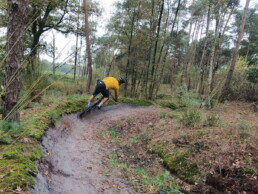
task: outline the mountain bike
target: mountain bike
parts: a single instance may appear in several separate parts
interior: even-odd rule
[[[86,107],[83,111],[79,113],[79,118],[81,118],[88,114],[89,113],[93,110],[97,109],[98,104],[101,102],[104,97],[101,98],[97,100],[97,101],[93,103],[88,107]]]
[[[97,100],[97,101],[93,103],[88,107],[86,107],[83,111],[79,113],[79,118],[81,118],[88,114],[89,113],[93,110],[96,110],[98,105],[102,100],[104,97],[102,96],[103,97]],[[110,95],[114,101],[116,101],[113,95],[110,93]]]

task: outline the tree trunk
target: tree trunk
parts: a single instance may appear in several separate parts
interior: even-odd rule
[[[197,93],[200,94],[201,92],[202,86],[203,88],[204,72],[204,64],[203,66],[205,55],[206,57],[207,49],[207,45],[209,37],[209,32],[210,18],[211,2],[210,0],[209,2],[208,11],[207,15],[207,19],[206,34],[203,50],[203,51],[200,63],[200,74],[199,81],[197,89]]]
[[[53,31],[52,33],[53,37],[52,44],[53,44],[53,48],[52,52],[53,56],[52,55],[53,58],[52,63],[53,71],[53,75],[55,75],[56,67],[56,63],[55,65],[56,61],[55,63],[56,59],[56,41],[55,36]]]
[[[21,86],[21,82],[20,73],[22,68],[23,52],[23,38],[25,27],[25,22],[28,5],[28,0],[8,0],[8,13],[9,19],[8,17],[7,38],[7,56],[5,62],[5,69],[6,73],[5,80],[5,92],[3,98],[4,109],[3,112],[3,119],[14,122],[19,122],[19,118],[18,105],[19,95]]]
[[[232,9],[231,9],[226,22],[223,28],[222,27],[222,32],[220,32],[220,33],[217,46],[215,57],[214,62],[215,65],[213,71],[213,78],[215,75],[215,73],[219,65],[219,58],[221,54],[222,50],[222,45],[224,38],[224,37],[226,30],[227,27],[231,17],[235,10],[235,6],[233,6]]]
[[[235,47],[233,51],[231,63],[230,68],[227,75],[226,81],[224,87],[222,91],[222,93],[219,99],[222,102],[224,102],[226,99],[228,92],[231,80],[233,76],[234,71],[239,51],[239,47],[242,39],[243,37],[247,14],[250,1],[251,0],[246,0],[246,4],[244,10],[240,27],[238,34],[238,36]]]
[[[155,0],[152,0],[151,3],[152,4],[151,9],[152,7],[151,12],[150,25],[149,40],[150,42],[148,50],[149,50],[146,56],[146,60],[148,61],[147,67],[148,68],[144,69],[145,73],[145,77],[143,81],[143,84],[142,89],[145,90],[140,93],[144,93],[146,99],[147,97],[148,99],[148,89],[149,75],[150,77],[149,73],[151,65],[152,57],[153,44],[155,32],[156,31],[156,27],[154,19],[155,18],[154,14],[155,10]]]
[[[194,16],[195,11],[193,7],[191,11],[191,16],[189,20],[190,20],[189,29],[187,44],[186,49],[186,55],[184,60],[182,72],[181,79],[181,83],[182,85],[186,85],[186,80],[188,69],[188,64],[191,57],[191,48],[193,47],[190,47],[191,36],[193,24]],[[192,6],[195,2],[195,0],[193,0],[192,2]]]
[[[86,89],[86,93],[89,94],[90,94],[90,88],[92,80],[92,60],[91,51],[90,34],[89,30],[88,13],[87,4],[87,0],[84,0],[84,4],[85,20],[85,28],[86,44],[87,54],[88,62],[87,69],[88,73],[88,77]]]
[[[156,62],[156,58],[158,46],[159,38],[160,34],[161,22],[163,14],[164,6],[164,0],[161,0],[161,5],[159,17],[157,29],[157,31],[155,43],[153,55],[152,65],[151,74],[151,82],[149,90],[149,99],[152,99],[153,91],[154,93],[155,84],[156,84],[154,80],[155,76],[154,78],[155,75],[154,74],[156,68],[157,71],[156,64],[157,66]]]
[[[129,41],[128,48],[127,61],[125,74],[125,78],[127,81],[125,84],[124,88],[125,90],[125,97],[127,97],[127,91],[128,85],[129,75],[131,71],[130,67],[131,61],[130,63],[131,55],[132,42],[133,38],[134,27],[135,19],[135,9],[134,7],[132,22],[131,20],[131,25]]]
[[[75,54],[74,69],[74,82],[76,80],[76,76],[77,66],[78,52],[78,41],[79,35],[77,31],[76,33],[76,43]],[[77,29],[78,31],[78,27],[77,25]]]

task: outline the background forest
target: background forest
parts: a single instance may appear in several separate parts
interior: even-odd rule
[[[13,193],[27,192],[35,182],[32,177],[39,172],[34,163],[42,158],[42,152],[39,144],[46,130],[63,115],[73,113],[84,108],[97,80],[109,76],[126,78],[126,83],[120,87],[120,110],[116,112],[121,122],[111,121],[91,131],[98,141],[117,150],[109,155],[106,160],[113,167],[121,171],[135,191],[139,193],[207,193],[258,193],[257,171],[258,101],[258,3],[252,0],[115,0],[110,19],[100,0],[0,0],[0,114],[1,118],[0,123],[0,193]],[[123,103],[144,106],[152,106],[144,110],[133,111],[134,117],[129,111],[123,116]],[[59,121],[68,129],[72,129],[72,125],[67,116]],[[109,104],[118,104],[110,99]],[[80,125],[87,128],[87,122]]]
[[[258,15],[256,5],[252,4],[252,8],[248,8],[245,21],[243,19],[244,9],[239,6],[240,2],[236,0],[221,0],[217,1],[209,0],[166,0],[140,1],[132,0],[116,2],[115,11],[107,26],[107,33],[100,37],[97,36],[98,18],[101,14],[101,5],[95,2],[89,2],[90,35],[92,54],[93,81],[87,80],[89,73],[87,66],[87,53],[85,49],[85,30],[83,3],[75,0],[59,1],[47,1],[41,2],[35,0],[29,2],[29,10],[26,14],[26,25],[23,50],[24,56],[22,67],[22,92],[27,94],[20,97],[20,106],[32,98],[36,98],[48,91],[53,89],[57,91],[63,89],[59,80],[70,76],[70,85],[76,84],[66,89],[65,93],[85,93],[86,82],[93,86],[96,79],[100,79],[106,76],[124,76],[127,81],[124,88],[124,96],[154,99],[160,94],[170,95],[177,90],[194,91],[199,98],[211,105],[212,99],[223,101],[228,100],[241,100],[256,101],[258,89],[257,82],[257,51],[258,47],[257,30]],[[64,58],[60,60],[64,48],[57,48],[56,37],[61,33],[69,37],[76,37],[74,45]],[[6,58],[6,37],[4,33],[1,39],[2,66],[1,70],[2,94],[4,93],[4,77],[5,71],[3,63]],[[7,21],[7,8],[4,0],[1,4],[1,20],[2,30],[6,29]],[[40,60],[47,55],[49,60]],[[243,23],[244,28],[240,29]]]

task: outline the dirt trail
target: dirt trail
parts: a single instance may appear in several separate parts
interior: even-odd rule
[[[77,114],[66,115],[60,119],[55,128],[50,128],[43,137],[42,145],[43,157],[39,163],[38,167],[40,172],[37,176],[35,188],[32,193],[43,194],[72,193],[76,194],[115,193],[134,193],[128,186],[125,180],[122,179],[118,171],[114,169],[111,176],[107,174],[107,166],[108,156],[111,152],[110,148],[102,142],[101,142],[95,137],[101,130],[105,129],[106,124],[113,120],[120,120],[121,118],[139,114],[143,114],[150,110],[147,108],[134,107],[124,104],[117,104],[119,105],[108,106],[99,111],[92,113],[85,118],[81,120],[77,118]]]

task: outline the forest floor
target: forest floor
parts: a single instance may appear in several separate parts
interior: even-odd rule
[[[77,113],[86,103],[87,97],[78,95],[59,98],[47,96],[39,103],[32,104],[21,112],[22,125],[13,124],[2,121],[0,129],[0,193],[26,193],[30,191],[37,193],[94,193],[203,193],[258,193],[258,113],[252,110],[251,103],[241,102],[227,102],[223,104],[217,104],[213,109],[199,108],[199,102],[197,98],[182,97],[174,99],[170,96],[165,96],[154,102],[138,99],[121,98],[119,105],[112,102],[100,111],[95,112],[81,120],[77,118]],[[35,166],[36,160],[38,164],[39,174]],[[37,178],[33,179],[37,174]]]
[[[167,108],[147,107],[149,108],[133,107],[125,104],[111,105],[81,120],[74,114],[63,116],[55,126],[47,131],[43,138],[42,145],[43,155],[38,167],[40,172],[34,192],[39,193],[85,193],[86,189],[90,193],[217,193],[258,193],[258,182],[257,178],[258,166],[258,113],[251,110],[250,103],[238,102],[228,102],[210,110],[201,109],[191,115],[187,109],[172,110]]]

